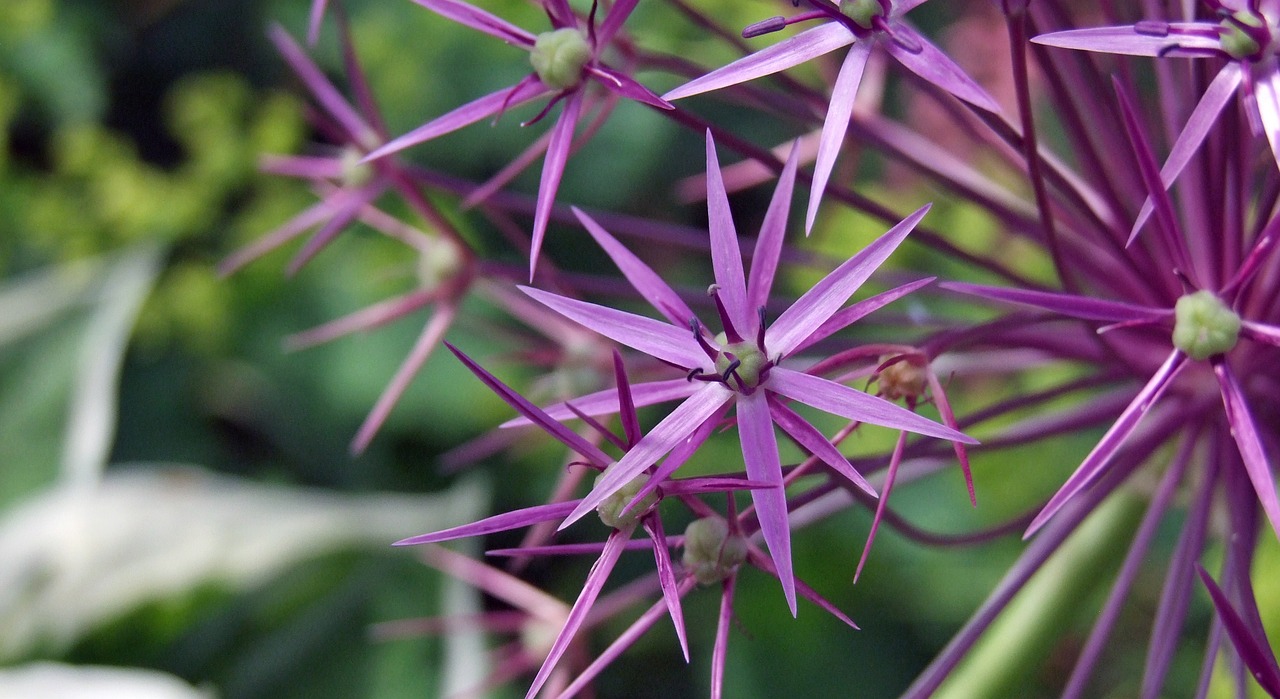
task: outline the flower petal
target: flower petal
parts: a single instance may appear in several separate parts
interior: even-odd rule
[[[895,41],[883,41],[879,42],[899,62],[918,76],[967,103],[992,113],[1001,113],[1000,105],[984,89],[942,51],[905,23],[898,22],[893,25],[893,31],[903,35],[916,45],[909,50]]]
[[[674,106],[640,83],[625,74],[603,65],[587,66],[587,72],[593,76],[600,85],[624,97],[647,105],[666,110],[674,109]]]
[[[750,491],[762,533],[777,571],[789,609],[794,617],[797,613],[795,583],[792,564],[786,493],[783,484],[780,458],[765,393],[758,391],[748,396],[740,396],[737,402],[737,424],[747,475],[750,480],[773,484],[775,487]]]
[[[503,513],[464,525],[408,538],[395,542],[391,546],[408,546],[440,542],[510,530],[560,518],[569,513],[578,502],[575,500],[534,506]]]
[[[512,87],[504,88],[459,107],[377,148],[361,161],[366,162],[378,159],[443,135],[491,116],[498,115],[504,110],[551,93],[551,89],[542,84],[534,75],[530,75]]]
[[[747,305],[750,310],[762,308],[767,304],[776,272],[788,221],[800,151],[800,140],[795,140],[764,217],[756,243],[747,284]]]
[[[863,476],[849,463],[847,459],[824,435],[801,416],[793,411],[780,401],[771,397],[767,400],[772,420],[805,449],[831,467],[835,471],[868,494],[873,497],[879,497],[875,490]]]
[[[674,100],[726,87],[775,73],[808,61],[854,42],[854,34],[838,22],[829,22],[805,31],[713,71],[663,95],[663,99]]]
[[[1142,389],[1138,393],[1085,459],[1030,524],[1023,538],[1028,538],[1038,530],[1077,493],[1096,480],[1110,460],[1137,426],[1140,421],[1186,363],[1186,355],[1175,349]]]
[[[554,420],[567,420],[576,417],[574,412],[567,407],[567,403],[572,403],[575,408],[582,413],[593,417],[617,413],[619,405],[616,388],[611,388],[548,406],[543,411]],[[631,385],[632,399],[637,407],[641,407],[688,397],[701,388],[700,384],[682,378]],[[527,418],[516,418],[499,425],[502,429],[532,424]]]
[[[1155,57],[1170,56],[1203,56],[1205,51],[1220,51],[1220,41],[1216,38],[1211,38],[1204,32],[1210,25],[1203,23],[1169,23],[1169,30],[1182,31],[1175,37],[1138,33],[1133,25],[1090,28],[1055,32],[1034,37],[1031,42],[1052,47],[1127,55]]]
[[[770,353],[788,355],[834,314],[899,245],[928,211],[930,206],[926,205],[912,214],[826,276],[779,316],[766,332],[766,347]]]
[[[663,599],[673,623],[686,664],[689,662],[689,656],[687,635],[680,602],[680,593],[670,558],[670,553],[660,518],[651,514],[642,520],[645,529],[652,539],[656,568]]]
[[[897,287],[855,303],[835,313],[816,330],[792,350],[793,354],[799,353],[816,343],[845,328],[873,312],[934,281],[937,277],[929,277]]]
[[[638,4],[638,0],[617,0],[610,8],[600,25],[596,30],[596,37],[597,53],[609,43]]]
[[[1257,427],[1251,413],[1244,391],[1225,360],[1213,361],[1214,370],[1220,384],[1227,419],[1230,426],[1230,431],[1236,442],[1247,473],[1275,533],[1280,539],[1280,501],[1277,497],[1276,486]]]
[[[856,96],[872,46],[872,42],[855,42],[850,48],[837,75],[822,128],[806,215],[805,230],[807,235],[812,231],[818,208],[824,193],[837,156],[845,140],[845,136],[854,107]]]
[[[719,288],[720,297],[736,330],[745,337],[752,337],[756,328],[756,316],[747,306],[745,278],[738,240],[711,133],[709,128],[706,133],[706,170],[708,193],[707,202],[712,260],[716,284]]]
[[[531,246],[530,263],[530,280],[532,281],[552,208],[570,151],[584,96],[583,90],[576,90],[566,100],[563,110],[552,131],[544,161],[536,204]]]
[[[374,131],[338,91],[320,69],[306,54],[282,26],[273,23],[268,31],[268,35],[288,64],[324,110],[340,124],[357,143],[374,136]]]
[[[943,282],[938,286],[949,290],[980,297],[1036,307],[1076,318],[1110,323],[1156,321],[1169,315],[1169,311],[1132,304],[1054,292],[1043,292],[956,282]]]
[[[1273,68],[1272,72],[1257,79],[1254,84],[1254,94],[1262,126],[1270,145],[1276,162],[1280,166],[1280,71],[1277,67],[1277,62],[1274,57],[1271,62]]]
[[[771,369],[766,385],[769,390],[799,402],[848,419],[921,434],[947,440],[973,444],[977,442],[964,434],[928,419],[881,398],[848,387],[823,378],[776,366]]]
[[[1196,570],[1208,591],[1214,607],[1233,645],[1254,678],[1265,691],[1273,697],[1280,696],[1280,669],[1277,665],[1275,656],[1265,635],[1261,638],[1256,637],[1246,622],[1231,604],[1226,594],[1209,575],[1205,569],[1197,562]]]
[[[605,472],[589,494],[558,528],[563,529],[594,509],[605,499],[616,492],[631,480],[693,434],[732,397],[733,393],[717,383],[708,383],[669,414],[611,467]]]
[[[534,46],[535,38],[533,34],[473,5],[455,0],[413,0],[418,4],[441,16],[507,42],[527,48]]]
[[[675,326],[687,325],[696,316],[680,297],[661,277],[614,238],[602,227],[585,213],[573,206],[573,212],[580,222],[609,256],[631,284],[649,303]]]

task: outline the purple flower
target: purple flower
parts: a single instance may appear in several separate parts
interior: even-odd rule
[[[751,491],[763,535],[776,566],[790,610],[796,612],[786,501],[774,424],[840,474],[871,494],[871,487],[827,438],[785,404],[794,400],[852,420],[973,444],[973,439],[879,398],[818,376],[782,365],[785,359],[870,312],[860,304],[841,310],[842,305],[894,250],[929,209],[918,210],[823,279],[766,327],[762,310],[768,297],[781,250],[796,168],[795,151],[788,161],[765,217],[748,279],[744,267],[710,132],[706,138],[710,235],[715,282],[709,291],[717,307],[723,332],[716,336],[701,324],[673,289],[585,214],[577,215],[640,294],[667,318],[667,323],[530,288],[524,292],[562,314],[603,335],[686,371],[686,379],[636,385],[634,392],[638,406],[681,398],[685,400],[633,447],[602,479],[566,520],[564,527],[593,509],[708,424],[718,423],[732,402],[737,407],[736,420],[748,477],[771,487]],[[612,410],[604,393],[573,402],[582,413]]]
[[[1203,0],[1218,15],[1218,21],[1171,22],[1147,20],[1131,25],[1092,28],[1055,32],[1035,37],[1032,42],[1048,46],[1125,55],[1157,57],[1217,57],[1228,59],[1207,88],[1176,139],[1160,174],[1164,189],[1168,189],[1191,161],[1232,95],[1239,93],[1245,106],[1253,133],[1267,137],[1276,163],[1280,166],[1280,56],[1280,4],[1272,0]],[[1153,212],[1155,202],[1147,198],[1128,238],[1131,243]]]
[[[834,85],[819,144],[806,218],[806,232],[812,230],[820,203],[851,118],[855,97],[868,59],[873,48],[882,47],[909,70],[943,90],[975,106],[993,113],[1001,111],[996,101],[940,50],[905,22],[902,16],[926,0],[842,0],[837,4],[827,0],[807,0],[815,9],[789,19],[776,17],[748,28],[743,36],[754,36],[779,29],[795,22],[822,19],[824,23],[709,73],[665,94],[664,99],[674,100],[726,87],[781,71],[850,45]]]
[[[535,35],[460,0],[413,0],[437,14],[529,51],[534,72],[514,85],[473,101],[441,116],[378,148],[366,157],[364,161],[373,161],[487,118],[499,115],[509,108],[548,95],[553,95],[552,100],[533,121],[540,119],[559,101],[565,104],[548,140],[535,213],[530,261],[530,279],[533,273],[548,223],[551,209],[571,148],[574,132],[584,106],[585,88],[589,83],[596,83],[621,96],[659,108],[671,109],[668,103],[628,76],[603,63],[602,54],[639,0],[622,0],[612,4],[599,26],[594,23],[594,11],[585,26],[576,16],[566,0],[545,0],[542,4],[554,28],[550,31]]]

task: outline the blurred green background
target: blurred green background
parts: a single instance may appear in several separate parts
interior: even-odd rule
[[[434,357],[365,454],[351,456],[350,439],[420,330],[425,311],[378,331],[296,353],[283,351],[283,338],[413,287],[413,259],[359,226],[292,279],[281,271],[292,249],[273,254],[225,280],[214,272],[218,260],[313,203],[305,184],[257,174],[259,154],[307,152],[315,136],[305,122],[305,98],[264,36],[272,20],[301,37],[309,4],[301,0],[4,0],[0,5],[0,436],[0,593],[0,675],[38,660],[157,669],[223,697],[438,697],[451,672],[466,674],[465,647],[428,635],[393,641],[371,641],[371,623],[443,614],[466,595],[389,541],[536,501],[556,483],[560,455],[534,442],[459,476],[438,469],[436,456],[509,417],[508,411],[447,355]],[[1022,547],[1015,537],[973,548],[931,551],[884,530],[858,587],[849,583],[871,517],[861,510],[827,519],[796,538],[797,573],[863,626],[854,633],[808,604],[791,620],[774,581],[754,572],[741,578],[725,696],[892,696],[904,689],[979,603]],[[356,44],[394,134],[527,73],[521,52],[447,23],[405,0],[348,2]],[[1045,586],[1048,616],[1028,611],[1032,632],[1014,628],[976,676],[986,696],[1048,696],[1070,667],[1111,577],[1080,572],[1112,569],[1137,505],[1125,502],[1076,550],[1067,588]],[[598,137],[610,147],[584,149],[569,168],[560,200],[636,213],[670,201],[675,219],[698,222],[697,206],[678,209],[669,190],[675,177],[700,173],[698,138],[627,104]],[[1015,515],[1047,494],[1075,462],[1066,457],[1051,475],[1018,477],[1037,454],[1014,451],[976,459],[980,510],[970,510],[958,474],[948,471],[895,493],[895,505],[912,520],[939,532],[969,530]],[[699,589],[685,602],[695,659],[685,667],[668,626],[659,625],[600,680],[598,696],[704,696],[719,593]],[[509,121],[465,129],[413,158],[477,180],[493,172],[535,137]],[[1161,567],[1146,571],[1101,685],[1118,697],[1136,692],[1149,615],[1159,592]],[[633,22],[651,30],[643,44],[710,62],[729,56],[685,23],[664,19],[664,3],[642,2]],[[532,578],[568,603],[591,565],[585,560],[530,568]],[[477,322],[462,322],[449,338],[479,358],[518,349]],[[736,122],[756,142],[771,143],[794,134],[707,104],[709,116]],[[506,0],[483,6],[523,26],[540,29],[544,21],[529,3]],[[971,227],[977,215],[959,204],[936,209],[934,228]],[[333,76],[341,75],[336,33],[329,24],[315,53]],[[1175,697],[1195,681],[1199,654],[1193,647],[1169,681]],[[772,2],[734,6],[741,26],[778,11]],[[836,217],[841,234],[861,238],[879,224]],[[1066,454],[1082,454],[1098,435],[1085,434],[1052,446]],[[552,237],[549,254],[568,258],[582,238]],[[637,555],[614,576],[638,575],[653,564]],[[598,650],[626,626],[611,623],[596,637]],[[506,378],[520,371],[499,359],[495,371]],[[951,10],[941,8],[921,22],[942,23]],[[536,186],[536,172],[516,181],[527,192]],[[908,252],[909,264],[931,265],[929,256]],[[1200,605],[1191,625],[1204,629],[1208,616]],[[760,206],[768,189],[738,198]],[[675,84],[671,76],[653,75],[658,90]],[[523,695],[524,678],[499,696]]]

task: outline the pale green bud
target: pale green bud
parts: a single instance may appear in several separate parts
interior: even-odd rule
[[[1214,355],[1225,353],[1234,347],[1237,342],[1241,324],[1240,318],[1215,295],[1206,289],[1180,297],[1175,306],[1175,324],[1172,336],[1173,345],[1195,360],[1202,360]]]
[[[533,49],[530,55],[530,61],[536,73],[543,84],[553,89],[562,90],[573,87],[581,81],[583,69],[591,57],[591,48],[586,37],[579,30],[572,28],[563,28],[538,35]]]
[[[873,19],[885,16],[885,11],[879,0],[840,0],[840,12],[848,17],[856,24],[865,29],[873,29]]]
[[[712,516],[695,520],[688,525],[685,532],[683,560],[684,565],[701,585],[711,585],[721,581],[733,574],[747,558],[747,548],[745,540],[739,535],[730,532],[727,522],[722,517]]]
[[[628,511],[623,512],[647,482],[649,477],[642,473],[631,480],[616,492],[603,500],[597,508],[598,515],[603,523],[614,529],[627,529],[635,526],[640,518],[650,510],[660,500],[657,491],[652,492]],[[598,475],[595,482],[598,483],[609,470],[607,469]]]

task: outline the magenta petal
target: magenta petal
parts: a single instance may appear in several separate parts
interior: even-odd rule
[[[999,103],[944,53],[916,31],[902,23],[894,23],[893,31],[902,34],[916,45],[910,51],[895,41],[879,41],[891,55],[912,72],[941,89],[970,104],[992,113],[1000,113]]]
[[[361,142],[374,136],[374,131],[356,112],[303,50],[279,24],[272,24],[268,31],[268,35],[286,61],[319,103],[356,141]]]
[[[534,46],[535,36],[529,32],[485,11],[466,3],[455,0],[412,0],[418,4],[446,18],[505,41],[528,48]]]
[[[435,138],[499,113],[507,109],[553,92],[531,74],[512,87],[504,88],[459,107],[395,139],[371,152],[362,162],[375,160]]]
[[[362,210],[384,192],[386,186],[381,182],[376,181],[362,188],[353,190],[337,190],[329,197],[337,206],[333,213],[332,218],[313,234],[289,263],[286,268],[287,274],[294,275],[331,242],[359,216]]]
[[[816,330],[792,350],[793,354],[801,352],[816,343],[845,328],[873,312],[934,281],[936,277],[928,277],[915,282],[911,282],[853,304],[835,313]]]
[[[1077,493],[1096,480],[1112,457],[1123,444],[1165,389],[1185,364],[1187,356],[1175,349],[1139,393],[1134,398],[1085,459],[1030,524],[1023,538],[1028,538],[1041,527]]]
[[[552,131],[544,161],[537,198],[532,236],[530,263],[530,280],[532,281],[551,211],[571,148],[573,137],[581,110],[584,94],[582,90],[577,90],[571,94],[565,102],[563,110]]]
[[[828,22],[800,33],[762,50],[744,57],[675,89],[663,95],[664,99],[674,100],[730,86],[775,73],[806,62],[854,42],[856,36],[839,22]]]
[[[766,332],[765,346],[771,354],[789,354],[834,314],[899,245],[930,209],[927,204],[909,216],[821,280],[778,317]]]
[[[755,335],[757,320],[753,310],[747,307],[745,278],[737,235],[711,133],[708,128],[705,136],[706,150],[707,202],[712,260],[716,284],[719,288],[720,297],[736,330],[746,338]]]
[[[1263,130],[1270,144],[1276,164],[1280,165],[1280,67],[1274,57],[1270,62],[1273,70],[1268,74],[1257,79],[1254,84],[1254,95]]]
[[[769,411],[774,422],[793,438],[805,449],[831,467],[838,473],[872,497],[879,497],[868,481],[849,463],[847,459],[825,436],[802,417],[776,399],[770,397],[768,401]]]
[[[790,538],[786,494],[783,484],[779,452],[764,392],[758,391],[752,395],[739,397],[737,404],[737,418],[739,435],[747,474],[750,480],[772,484],[776,487],[750,491],[762,533],[777,571],[789,609],[794,617],[797,613],[794,573],[792,567]]]
[[[674,106],[643,85],[626,75],[603,65],[587,66],[588,73],[595,77],[596,81],[611,91],[629,99],[658,108],[666,110],[674,109]]]
[[[1262,688],[1273,697],[1280,697],[1280,668],[1265,636],[1261,638],[1256,637],[1246,622],[1232,606],[1226,594],[1197,562],[1196,570],[1209,593],[1213,605],[1232,643],[1252,675]]]
[[[577,500],[540,505],[507,512],[464,525],[408,538],[395,542],[392,546],[406,546],[440,542],[520,528],[562,517],[570,512],[577,503]]]
[[[610,8],[600,25],[596,30],[596,50],[597,54],[609,43],[638,4],[638,0],[617,0]]]
[[[1160,170],[1160,178],[1166,191],[1182,172],[1202,143],[1212,125],[1216,122],[1223,108],[1242,82],[1245,72],[1240,63],[1232,62],[1223,67],[1202,96],[1175,142],[1165,163]],[[1154,200],[1148,195],[1131,230],[1127,245],[1131,245],[1154,209]]]
[[[1170,23],[1171,30],[1189,30],[1194,33],[1181,33],[1175,37],[1164,37],[1137,33],[1132,25],[1092,28],[1055,32],[1038,36],[1032,39],[1033,43],[1054,47],[1116,54],[1155,57],[1164,56],[1203,56],[1206,51],[1220,51],[1220,41],[1205,35],[1204,30],[1212,25],[1200,23]]]
[[[701,384],[681,378],[631,385],[631,392],[635,405],[641,407],[686,398],[701,389]],[[572,399],[573,406],[584,415],[594,416],[609,415],[618,412],[618,398],[616,389],[608,389]],[[576,417],[564,401],[547,407],[543,410],[547,415],[557,420],[567,420]],[[504,423],[499,427],[507,428],[530,425],[530,421],[525,418],[517,418]]]
[[[855,569],[853,580],[856,584],[866,563],[887,506],[887,502],[891,493],[901,461],[906,442],[906,433],[900,433],[891,456],[883,486],[883,493],[877,505],[862,553]]]
[[[766,386],[770,390],[799,402],[848,419],[921,434],[947,440],[973,444],[977,442],[964,434],[928,419],[881,398],[873,396],[823,378],[776,366],[771,369]]]
[[[1120,302],[1104,300],[1062,293],[1033,291],[955,282],[942,282],[939,286],[949,290],[991,299],[1036,307],[1076,318],[1110,323],[1156,321],[1168,315],[1170,311]]]
[[[708,383],[674,410],[647,434],[610,468],[606,471],[588,495],[560,526],[561,530],[594,509],[606,498],[613,494],[691,435],[712,415],[734,395],[719,383]]]
[[[685,326],[696,316],[674,290],[655,272],[620,243],[585,213],[574,207],[573,213],[601,247],[610,257],[634,288],[657,310],[675,326]]]
[[[747,283],[747,304],[750,309],[762,308],[767,304],[776,272],[786,230],[800,152],[800,140],[794,142],[786,163],[777,183],[758,235]]]
[[[857,93],[872,46],[872,42],[855,42],[850,48],[837,75],[823,125],[815,165],[805,224],[806,235],[810,233],[815,221],[818,208],[824,193],[837,156],[843,144],[856,99]]]
[[[533,288],[521,286],[520,290],[560,314],[606,337],[679,367],[696,368],[707,361],[707,356],[698,345],[688,327],[680,328],[649,318],[585,302],[563,297]]]
[[[253,261],[279,247],[313,227],[332,217],[343,204],[343,198],[334,196],[322,200],[298,214],[277,228],[230,255],[219,264],[217,270],[219,275],[228,276]]]
[[[1276,535],[1280,539],[1280,502],[1277,498],[1276,486],[1257,427],[1252,416],[1244,392],[1224,359],[1212,362],[1220,385],[1230,431],[1236,442],[1247,473]]]
[[[1241,334],[1246,337],[1252,340],[1280,347],[1280,327],[1272,326],[1245,320],[1242,324]]]
[[[582,437],[550,417],[522,396],[496,378],[477,363],[452,345],[445,343],[448,348],[467,368],[500,397],[524,416],[537,424],[550,435],[596,465],[602,468],[612,463],[613,459]]]
[[[722,699],[723,683],[727,655],[728,637],[730,622],[733,617],[733,601],[736,575],[732,575],[724,580],[712,656],[711,699]]]
[[[317,43],[318,37],[323,17],[327,8],[328,0],[313,0],[309,15],[308,26],[308,43],[313,46]]]
[[[565,625],[560,631],[526,695],[526,699],[531,699],[536,696],[565,652],[576,633],[586,619],[608,576],[616,564],[625,544],[631,533],[630,528],[626,531],[613,530],[610,534],[600,558],[593,564],[580,594],[567,617]]]
[[[658,578],[664,601],[672,620],[685,661],[689,662],[689,656],[687,636],[681,608],[679,587],[676,580],[665,535],[662,526],[660,518],[652,515],[644,518],[643,525],[652,540]]]

